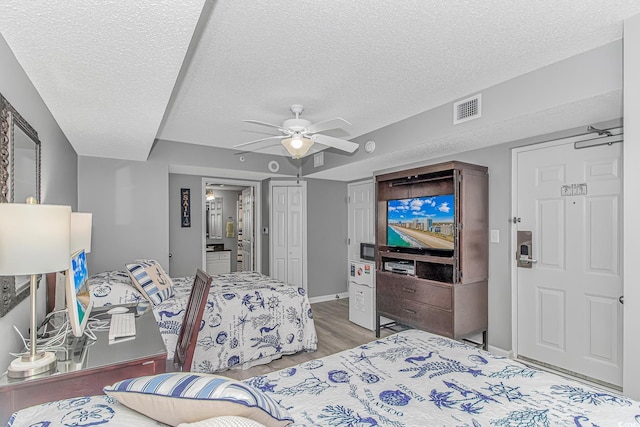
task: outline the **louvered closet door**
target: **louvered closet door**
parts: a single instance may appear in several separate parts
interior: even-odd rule
[[[529,268],[517,268],[518,354],[523,356],[618,386],[622,384],[622,303],[618,300],[622,293],[622,171],[621,144],[575,150],[572,143],[523,150],[517,153],[517,215],[521,222],[517,223],[518,230],[532,231],[532,258],[537,261]]]

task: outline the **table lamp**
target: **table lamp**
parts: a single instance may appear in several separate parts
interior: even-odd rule
[[[34,198],[29,197],[26,204],[10,203],[0,203],[0,275],[6,276],[23,275],[30,275],[30,348],[28,353],[12,361],[7,372],[9,378],[21,378],[33,376],[56,369],[56,355],[51,352],[37,351],[37,309],[36,304],[38,275],[46,273],[68,269],[70,262],[70,220],[71,208],[67,206],[37,204]]]

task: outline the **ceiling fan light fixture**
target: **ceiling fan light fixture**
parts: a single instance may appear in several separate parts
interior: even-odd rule
[[[315,142],[310,139],[302,137],[301,135],[295,135],[290,138],[283,139],[281,142],[285,148],[294,159],[300,158],[306,155],[313,144]]]

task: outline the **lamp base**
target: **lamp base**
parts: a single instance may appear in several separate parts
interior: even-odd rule
[[[57,365],[57,359],[55,353],[51,352],[37,352],[35,358],[33,358],[29,355],[25,355],[12,361],[7,371],[7,376],[10,378],[25,378],[30,377],[51,371],[55,369]]]

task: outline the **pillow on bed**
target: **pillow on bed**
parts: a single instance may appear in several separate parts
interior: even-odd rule
[[[282,427],[291,423],[293,419],[284,408],[268,396],[246,384],[216,375],[181,372],[141,377],[121,381],[104,388],[104,392],[124,405],[158,421],[175,426],[181,423],[189,423],[222,416],[238,416],[251,419],[269,427]]]
[[[181,423],[176,427],[265,427],[264,425],[253,420],[247,418],[234,416],[222,416],[191,423]]]
[[[94,307],[100,307],[112,305],[117,305],[131,303],[138,303],[142,301],[146,302],[146,300],[134,286],[125,284],[115,282],[117,283],[101,283],[89,284],[90,297]]]
[[[173,285],[171,280],[157,261],[153,260],[140,260],[142,261],[126,265],[128,271],[132,281],[138,289],[152,304],[157,305],[174,295]]]

